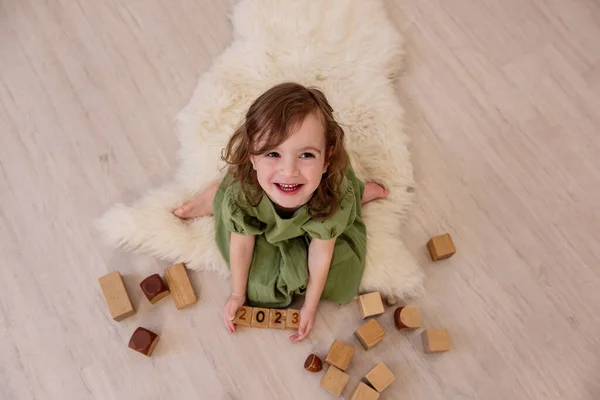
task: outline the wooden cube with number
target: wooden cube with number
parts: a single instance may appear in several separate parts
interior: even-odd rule
[[[235,318],[233,322],[233,323],[237,325],[246,326],[250,327],[251,325],[252,314],[253,310],[252,307],[244,306],[242,306],[237,310]]]
[[[379,400],[380,394],[375,390],[364,383],[360,382],[354,392],[350,400]]]
[[[293,309],[287,309],[286,312],[286,329],[297,329],[299,328],[300,320],[300,314],[299,310]]]
[[[269,328],[270,310],[267,308],[261,308],[255,307],[257,308],[253,308],[251,323],[251,327],[265,328]]]
[[[335,339],[328,353],[325,361],[330,364],[338,368],[343,371],[347,369],[349,365],[351,360],[355,353],[355,349],[353,347],[346,344]]]
[[[369,371],[365,377],[370,384],[380,393],[382,392],[394,382],[396,378],[390,369],[383,363],[379,363],[370,371]]]
[[[366,323],[361,326],[355,333],[357,338],[364,348],[365,350],[369,350],[371,348],[381,341],[386,336],[385,332],[380,325],[375,319],[371,319]]]
[[[372,316],[383,314],[385,310],[381,297],[380,292],[374,292],[359,296],[358,301],[360,312],[363,318],[363,319]]]
[[[285,329],[286,327],[286,315],[287,311],[286,310],[276,309],[270,309],[269,328],[280,329]]]
[[[332,365],[327,369],[327,370],[321,381],[320,386],[335,396],[340,397],[349,379],[349,375]]]

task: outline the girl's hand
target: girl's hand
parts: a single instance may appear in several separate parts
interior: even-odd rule
[[[224,320],[226,327],[230,333],[235,332],[235,326],[233,323],[237,310],[242,306],[243,306],[246,300],[246,296],[240,294],[232,293],[228,298],[225,304],[224,309]]]
[[[300,322],[298,330],[296,334],[290,336],[290,340],[297,343],[305,339],[313,328],[317,310],[317,307],[311,307],[303,306],[300,311]]]

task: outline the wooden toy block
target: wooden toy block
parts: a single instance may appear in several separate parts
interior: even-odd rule
[[[385,310],[383,304],[380,293],[378,292],[374,292],[359,296],[358,301],[359,306],[361,315],[362,315],[363,319],[372,316],[383,314]]]
[[[268,325],[269,328],[280,329],[286,329],[286,310],[276,309],[270,309],[269,326]]]
[[[154,304],[165,297],[169,294],[168,288],[159,274],[155,274],[148,277],[141,282],[140,286],[147,299],[153,304]]]
[[[156,334],[142,327],[138,327],[134,332],[129,342],[128,347],[141,353],[149,357],[151,356],[159,340],[159,336]]]
[[[428,241],[427,246],[430,254],[433,261],[435,261],[451,257],[452,255],[456,253],[456,249],[450,234],[447,233],[445,234],[433,237]]]
[[[360,382],[357,387],[352,396],[349,400],[378,400],[380,396],[378,392],[362,382]]]
[[[380,393],[382,392],[394,382],[396,378],[392,372],[384,363],[379,363],[370,371],[369,371],[365,377],[370,384]]]
[[[100,285],[112,318],[117,321],[120,321],[132,315],[136,312],[129,298],[124,285],[121,274],[117,271],[114,271],[98,279]]]
[[[395,310],[394,317],[395,324],[398,329],[406,329],[404,328],[412,329],[421,328],[421,318],[419,308],[416,306],[402,306],[404,307],[399,307]]]
[[[310,354],[305,361],[304,366],[305,369],[310,372],[318,372],[322,370],[322,362],[320,358],[316,355],[314,354]]]
[[[355,353],[355,349],[353,347],[346,344],[335,339],[328,353],[325,361],[343,371],[347,369],[349,365],[351,360]]]
[[[355,333],[357,338],[364,348],[366,350],[368,350],[374,346],[382,340],[386,336],[385,332],[378,323],[375,319],[371,319],[360,327]]]
[[[252,307],[244,306],[242,306],[237,310],[235,318],[233,322],[234,324],[244,326],[250,327],[251,326],[251,322],[253,310]]]
[[[181,309],[193,304],[196,303],[197,299],[190,281],[185,267],[183,263],[180,263],[166,268],[164,272],[168,287],[171,293],[177,309]]]
[[[387,306],[391,307],[397,304],[398,302],[398,297],[397,297],[393,295],[388,295],[385,300]]]
[[[269,324],[270,310],[267,308],[261,308],[255,307],[252,311],[251,327],[265,328],[269,328]]]
[[[286,329],[297,329],[299,328],[300,320],[300,314],[299,310],[293,309],[287,309],[286,314]]]
[[[330,393],[337,397],[341,396],[342,393],[349,379],[349,375],[332,365],[327,369],[327,370],[321,381],[320,386],[326,390]]]
[[[422,334],[423,348],[426,353],[444,352],[451,349],[450,335],[446,329],[426,329]]]

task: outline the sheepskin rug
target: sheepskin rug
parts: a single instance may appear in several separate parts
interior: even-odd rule
[[[181,147],[179,154],[180,163],[172,182],[151,190],[131,205],[115,204],[97,222],[108,242],[126,250],[147,253],[171,262],[183,262],[192,270],[214,271],[228,277],[229,271],[215,246],[212,216],[184,222],[172,215],[172,210],[223,176],[221,150],[255,98],[273,85],[285,81],[317,86],[326,94],[347,136],[347,146],[356,175],[364,181],[375,181],[390,189],[389,198],[370,203],[362,209],[368,232],[366,266],[360,292],[378,291],[403,297],[419,295],[422,290],[423,272],[400,239],[402,223],[409,211],[413,196],[413,172],[403,120],[404,110],[392,85],[401,72],[403,57],[403,38],[388,18],[383,0],[241,0],[231,14],[235,40],[200,78],[190,102],[177,116],[177,132]]]

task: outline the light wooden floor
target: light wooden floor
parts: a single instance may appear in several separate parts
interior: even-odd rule
[[[0,0],[0,399],[325,399],[318,377],[302,370],[303,359],[314,350],[323,356],[334,337],[358,345],[352,334],[360,322],[356,306],[323,306],[310,340],[294,346],[283,332],[251,329],[229,336],[221,324],[221,310],[229,284],[207,273],[192,276],[201,301],[189,310],[176,311],[170,299],[150,307],[136,287],[142,278],[166,266],[150,258],[128,255],[103,246],[91,222],[115,201],[130,201],[149,188],[168,180],[177,164],[173,117],[189,99],[198,77],[232,39],[227,15],[234,1],[185,0],[166,2],[157,0],[51,1]],[[351,380],[344,394],[347,400],[359,379],[377,362],[385,361],[399,378],[381,399],[551,399],[600,399],[600,134],[600,7],[595,0],[400,0],[388,2],[389,13],[408,39],[407,71],[398,88],[407,106],[416,168],[418,201],[403,238],[421,261],[428,276],[426,297],[419,300],[426,326],[449,328],[455,349],[443,355],[423,355],[418,332],[395,332],[390,309],[380,319],[389,336],[369,353],[359,349],[349,370]],[[115,268],[123,272],[139,313],[119,324],[109,319],[96,278]],[[458,254],[445,262],[431,264],[423,246],[430,235],[450,230],[458,247]],[[139,324],[155,331],[163,337],[150,360],[125,348],[130,335]]]

